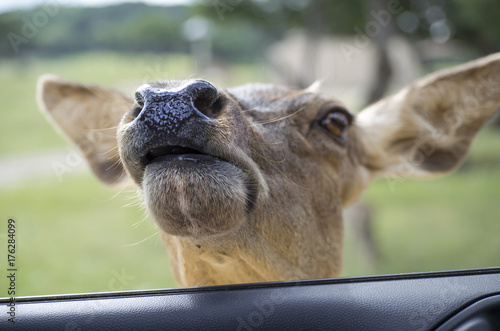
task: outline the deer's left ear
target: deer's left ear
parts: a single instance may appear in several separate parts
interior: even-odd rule
[[[363,156],[361,162],[370,173],[372,178],[378,175],[413,177],[430,177],[448,172],[458,166],[465,156],[472,140],[484,123],[493,115],[500,105],[500,52],[453,68],[442,70],[418,80],[394,95],[387,97],[363,110],[356,119],[358,138],[362,144]]]

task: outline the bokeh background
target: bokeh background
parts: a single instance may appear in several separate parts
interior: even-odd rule
[[[53,73],[68,79],[111,87],[132,95],[136,87],[147,81],[201,77],[223,87],[252,82],[267,82],[302,88],[319,79],[323,81],[323,91],[339,98],[355,111],[427,73],[500,50],[500,8],[496,0],[467,1],[463,0],[359,0],[349,1],[275,0],[149,1],[145,2],[26,0],[2,2],[0,16],[0,211],[1,218],[0,239],[2,270],[6,270],[7,220],[14,217],[17,223],[17,295],[32,295],[176,287],[168,262],[167,252],[132,192],[116,192],[101,185],[91,174],[76,150],[54,131],[38,110],[36,102],[36,80],[42,73]],[[499,266],[500,257],[500,119],[496,118],[480,133],[465,163],[454,174],[433,181],[415,181],[403,178],[382,178],[376,181],[346,217],[346,239],[343,276],[349,276]],[[7,278],[0,277],[0,296],[7,296]]]

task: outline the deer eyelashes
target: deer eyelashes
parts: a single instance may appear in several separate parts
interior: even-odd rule
[[[348,113],[348,111],[343,108],[335,106],[337,107],[329,107],[318,120],[317,125],[326,131],[335,138],[344,144],[346,140],[345,134],[353,119],[352,115]]]

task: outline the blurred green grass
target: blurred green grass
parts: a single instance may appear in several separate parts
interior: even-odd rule
[[[152,222],[146,219],[143,212],[136,206],[123,207],[134,201],[132,192],[118,194],[114,191],[106,188],[88,174],[73,174],[66,176],[61,183],[50,178],[42,178],[33,183],[25,183],[14,189],[0,191],[0,198],[8,213],[8,217],[14,217],[17,225],[17,241],[18,295],[30,295],[86,292],[169,287],[175,287],[175,282],[169,269],[168,256]]]
[[[123,207],[136,201],[132,192],[116,192],[103,186],[87,172],[76,171],[64,175],[61,183],[55,174],[24,181],[12,187],[0,187],[0,195],[2,218],[14,217],[18,225],[18,295],[32,295],[172,287],[176,286],[168,262],[168,254],[155,232],[155,228],[138,206]],[[375,207],[374,231],[382,256],[374,271],[367,269],[360,255],[359,246],[347,228],[343,275],[347,276],[371,273],[390,273],[493,266],[500,264],[500,243],[497,238],[500,231],[499,205],[500,201],[500,131],[484,130],[473,145],[471,156],[459,172],[437,180],[420,182],[408,180],[396,183],[393,190],[384,178],[374,182],[363,198]],[[190,58],[180,55],[136,55],[104,53],[89,53],[65,58],[13,60],[0,63],[0,99],[3,103],[1,124],[0,156],[4,158],[23,153],[63,148],[69,144],[56,134],[37,109],[35,98],[36,79],[43,73],[53,73],[69,79],[115,87],[131,94],[138,84],[157,79],[180,79],[192,76],[196,71],[196,65]],[[246,82],[265,81],[267,77],[261,67],[243,64],[234,64],[224,73],[205,77],[222,86],[230,86]],[[6,226],[0,229],[1,242],[4,247]],[[1,279],[0,287],[6,290],[5,279]]]
[[[364,195],[363,201],[374,207],[373,232],[381,253],[379,262],[373,270],[363,265],[362,253],[350,228],[346,226],[347,240],[344,255],[344,275],[360,275],[370,273],[379,274],[474,268],[500,266],[500,242],[498,238],[500,231],[500,131],[485,127],[477,136],[471,148],[470,154],[458,171],[438,179],[389,181],[383,178],[374,181]]]

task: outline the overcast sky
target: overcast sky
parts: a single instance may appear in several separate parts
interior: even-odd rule
[[[23,9],[32,8],[39,5],[43,5],[44,3],[51,4],[58,3],[61,5],[70,5],[74,6],[78,5],[87,6],[101,6],[126,2],[142,2],[151,4],[168,5],[184,4],[189,3],[194,1],[192,0],[126,0],[0,0],[0,12],[4,12],[9,11],[15,9]]]

